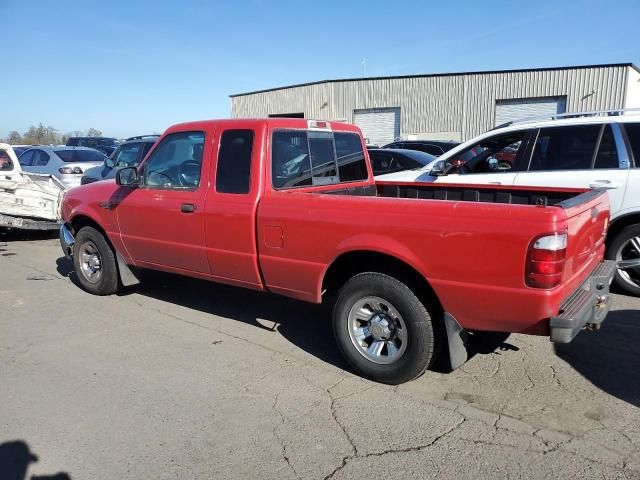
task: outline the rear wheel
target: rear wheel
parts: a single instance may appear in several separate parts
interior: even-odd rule
[[[616,261],[618,265],[614,280],[616,286],[626,293],[631,295],[640,296],[640,224],[634,224],[625,228],[616,235],[609,247],[607,253],[607,258]]]
[[[102,234],[94,228],[88,226],[81,228],[76,237],[73,252],[74,265],[78,280],[84,290],[96,295],[109,295],[115,293],[118,287],[118,277],[115,256],[113,251]]]
[[[376,381],[391,384],[399,384],[413,379],[421,375],[430,365],[434,352],[434,330],[431,317],[425,306],[416,296],[407,285],[392,277],[382,274],[369,272],[355,275],[341,289],[334,311],[333,324],[335,337],[340,350],[347,361],[359,374]]]

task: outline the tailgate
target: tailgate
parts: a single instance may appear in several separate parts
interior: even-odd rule
[[[609,197],[605,189],[591,190],[562,202],[558,206],[563,208],[565,212],[568,231],[566,258],[563,281],[567,286],[574,287],[586,279],[589,274],[604,257],[606,231],[609,224],[609,218],[610,210]]]

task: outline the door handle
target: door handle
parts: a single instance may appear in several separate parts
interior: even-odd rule
[[[492,181],[494,182],[488,182],[489,184],[494,185],[502,185],[502,182],[496,181]]]
[[[620,187],[620,183],[612,182],[608,180],[595,180],[589,184],[590,189],[591,188],[616,189]]]
[[[196,208],[197,207],[193,204],[189,203],[183,203],[181,206],[181,212],[184,213],[191,213],[195,212]]]

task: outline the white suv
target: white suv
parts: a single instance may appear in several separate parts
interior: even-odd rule
[[[605,188],[609,192],[611,204],[611,225],[607,240],[607,258],[618,261],[619,266],[615,281],[618,287],[628,293],[640,296],[640,112],[622,111],[611,111],[559,115],[551,120],[536,121],[532,119],[506,124],[470,140],[447,152],[431,164],[419,170],[413,170],[378,176],[376,181],[437,182],[587,188]]]

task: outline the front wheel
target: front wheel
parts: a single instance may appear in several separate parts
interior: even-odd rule
[[[95,228],[87,226],[80,229],[76,237],[73,252],[73,258],[75,270],[78,280],[83,289],[95,295],[109,295],[115,293],[118,287],[118,276],[115,256],[113,251],[103,235]]]
[[[359,374],[376,381],[391,384],[399,384],[413,379],[421,375],[430,365],[434,352],[434,330],[431,317],[426,307],[416,296],[407,285],[392,277],[378,273],[369,272],[355,275],[341,289],[334,311],[333,321],[334,333],[338,346],[346,360]]]
[[[618,266],[614,279],[615,285],[626,293],[631,295],[640,296],[640,224],[635,224],[626,227],[615,236],[608,249],[607,254],[608,259],[616,261]]]

